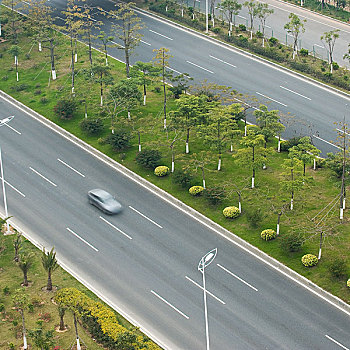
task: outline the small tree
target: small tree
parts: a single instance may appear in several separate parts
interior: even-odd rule
[[[28,331],[28,336],[32,339],[34,343],[39,349],[44,350],[50,350],[51,348],[54,344],[54,330],[44,331],[42,326],[43,322],[44,321],[37,321],[37,328]]]
[[[21,52],[21,50],[19,46],[17,45],[12,45],[9,50],[10,54],[12,54],[14,58],[16,73],[16,81],[19,81],[18,64],[18,57]]]
[[[273,9],[269,9],[267,4],[265,3],[258,3],[257,8],[258,13],[257,16],[259,19],[261,24],[262,32],[262,45],[264,48],[265,38],[265,32],[266,22],[267,18],[275,11]]]
[[[339,34],[338,34],[340,30],[338,29],[334,30],[332,30],[328,32],[325,32],[324,35],[321,36],[321,41],[323,41],[327,51],[329,55],[330,71],[332,74],[333,72],[333,55],[335,43],[338,38],[339,38]]]
[[[53,272],[59,267],[56,257],[56,252],[54,252],[54,246],[49,252],[45,252],[45,248],[43,248],[42,253],[42,264],[46,272],[48,273],[47,290],[50,291],[52,290],[52,281],[51,277]]]
[[[232,28],[232,22],[235,27],[235,16],[238,15],[240,10],[241,10],[242,6],[237,0],[224,0],[218,4],[217,8],[222,11],[225,15],[228,21],[229,25],[229,36],[231,36]]]
[[[22,289],[17,289],[12,297],[13,304],[15,309],[20,313],[22,320],[23,345],[23,349],[25,350],[28,348],[26,334],[25,320],[24,315],[24,311],[27,307],[28,303],[28,298],[27,296]]]
[[[28,286],[28,282],[27,275],[30,268],[32,267],[33,263],[34,254],[32,253],[29,253],[25,254],[20,254],[20,259],[19,257],[18,265],[21,270],[23,273],[24,279],[23,284],[24,286]]]
[[[114,37],[112,36],[108,36],[104,31],[100,31],[100,33],[97,37],[101,42],[104,54],[105,54],[105,65],[108,66],[108,47],[114,47],[115,45],[108,44],[111,43],[114,39]]]
[[[23,245],[22,235],[17,233],[13,241],[13,245],[15,252],[14,261],[17,262],[19,261],[19,253]]]
[[[112,75],[111,77],[110,69],[107,65],[103,65],[101,60],[98,60],[97,63],[93,64],[92,69],[93,77],[94,81],[100,85],[100,105],[102,108],[103,104],[104,90],[106,86],[112,84],[113,80]]]
[[[65,330],[64,317],[66,311],[66,307],[59,305],[58,306],[58,313],[60,318],[60,322],[59,329],[61,331]]]
[[[250,39],[252,39],[253,35],[254,23],[254,19],[257,17],[258,13],[258,3],[253,0],[252,0],[244,2],[244,5],[247,9],[249,14],[250,20],[250,30],[251,34]]]
[[[294,59],[298,49],[298,39],[300,34],[305,32],[304,22],[305,24],[307,20],[301,20],[298,16],[293,13],[292,12],[289,16],[290,22],[289,22],[284,25],[284,29],[293,36],[293,59]]]

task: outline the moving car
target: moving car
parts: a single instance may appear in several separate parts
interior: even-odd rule
[[[122,209],[121,205],[111,194],[104,190],[100,189],[93,189],[88,192],[88,195],[89,203],[95,206],[105,213],[110,215],[119,213]]]

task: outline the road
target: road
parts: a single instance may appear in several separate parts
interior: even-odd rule
[[[1,116],[15,115],[10,125],[1,127],[0,134],[9,210],[15,221],[35,241],[47,248],[54,246],[59,258],[72,273],[125,314],[167,349],[205,349],[205,333],[203,307],[202,277],[197,268],[200,258],[211,249],[218,248],[218,254],[215,260],[206,270],[210,339],[211,349],[225,350],[236,349],[317,349],[334,350],[350,348],[349,326],[350,316],[293,281],[178,208],[163,200],[154,193],[130,179],[5,101],[0,99]],[[118,198],[125,209],[120,215],[109,217],[88,204],[87,191],[99,187],[108,190]],[[0,208],[3,214],[3,198],[1,193]]]

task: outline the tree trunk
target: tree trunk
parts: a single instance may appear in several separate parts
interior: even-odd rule
[[[52,283],[51,274],[51,270],[49,270],[48,273],[47,289],[49,291],[53,290],[52,289]]]
[[[146,84],[144,84],[143,88],[144,86],[144,95],[143,104],[145,107],[146,103]]]
[[[102,108],[103,104],[103,86],[102,77],[102,73],[101,75],[100,79],[101,77],[100,90],[100,105]]]
[[[23,284],[24,286],[28,286],[27,271],[23,271],[24,276],[24,280]]]
[[[91,33],[89,32],[88,38],[89,44],[88,42],[89,52],[89,59],[91,67],[93,65],[92,56],[92,48],[91,37]]]
[[[322,245],[323,237],[323,233],[321,230],[320,235],[320,242],[319,249],[318,260],[322,259],[321,258]]]
[[[50,39],[50,49],[51,63],[52,79],[55,80],[56,80],[55,61],[54,58],[55,57],[54,54],[54,50],[53,39]]]
[[[64,313],[60,315],[60,321],[59,330],[63,331],[64,329],[65,331],[64,318]]]
[[[166,105],[167,101],[166,94],[165,75],[165,71],[164,71],[165,69],[163,64],[163,84],[164,100],[164,107],[163,105],[164,113],[164,129],[166,129]]]
[[[138,133],[138,151],[141,152],[141,138],[139,130]]]
[[[204,171],[204,167],[202,167],[202,176],[203,188],[205,189],[206,188],[205,175]]]
[[[187,128],[186,144],[186,154],[190,153],[189,152],[189,140],[190,132],[190,128]]]
[[[125,53],[126,67],[126,72],[127,78],[130,78],[130,62],[129,51],[128,47],[125,43],[125,42],[124,40],[125,51],[124,49]]]
[[[74,54],[73,43],[73,39],[71,36],[71,85],[72,95],[74,92],[74,77],[75,79],[74,74]]]
[[[77,349],[77,350],[81,350],[79,338],[77,325],[77,321],[75,312],[73,313],[74,321],[75,331],[76,335]]]
[[[22,309],[20,309],[20,310],[22,321],[23,338],[23,344],[24,342],[23,349],[26,350],[28,348],[26,336],[26,330],[25,323],[24,314]]]

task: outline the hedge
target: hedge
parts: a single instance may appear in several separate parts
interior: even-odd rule
[[[231,206],[224,208],[223,213],[223,214],[225,217],[226,218],[235,218],[239,216],[240,215],[239,208],[238,208],[235,206]]]
[[[169,174],[169,167],[165,166],[159,166],[155,168],[154,173],[157,176],[161,177],[165,176]]]
[[[311,267],[316,265],[318,263],[318,259],[315,255],[311,254],[305,254],[301,259],[303,265],[307,267]]]
[[[205,187],[199,186],[193,186],[189,189],[189,193],[194,196],[198,196],[199,195],[203,192],[204,188]]]
[[[261,238],[266,241],[272,240],[272,239],[276,238],[276,231],[275,231],[271,229],[266,229],[261,232]]]

